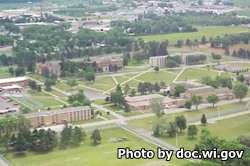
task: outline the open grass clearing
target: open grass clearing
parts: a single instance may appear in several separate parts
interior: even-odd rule
[[[219,71],[213,71],[209,70],[209,71],[205,69],[188,68],[187,68],[180,76],[178,79],[178,81],[193,80],[200,80],[204,77],[207,76],[211,76],[209,77],[216,78],[214,77],[219,76]]]
[[[153,72],[148,72],[144,74],[139,76],[140,77],[136,77],[136,79],[137,79],[148,82],[148,81],[152,83],[158,82],[158,83],[162,81],[163,81],[167,84],[169,84],[175,79],[176,75],[174,74],[161,71],[155,72],[157,71],[151,71]]]
[[[186,149],[193,150],[196,143],[197,145],[200,140],[200,131],[204,128],[208,129],[211,133],[212,135],[217,136],[221,138],[228,139],[235,139],[239,136],[244,135],[250,135],[250,128],[249,124],[250,120],[249,121],[250,117],[246,115],[242,115],[244,116],[240,116],[228,119],[218,121],[214,123],[208,124],[205,126],[199,125],[198,128],[199,132],[197,136],[193,139],[188,137],[187,134],[187,130],[182,133],[178,133],[177,135],[178,143],[178,147],[183,147]],[[161,137],[162,140],[167,142],[173,145],[176,145],[176,137],[170,138],[172,137],[164,136],[166,137]]]
[[[205,114],[207,118],[207,119],[212,118],[216,118],[216,117],[230,114],[246,110],[247,109],[246,104],[246,102],[236,102],[238,103],[229,104],[215,107],[211,107],[206,109],[192,110],[184,112],[175,113],[169,114],[163,116],[162,119],[164,119],[168,122],[172,121],[174,120],[176,116],[183,115],[186,117],[188,123],[199,122],[202,115],[203,114]],[[140,127],[150,131],[152,130],[152,127],[155,123],[157,119],[155,118],[157,117],[151,117],[149,118],[141,119],[129,121],[129,123],[137,127]]]
[[[55,98],[49,97],[44,98],[38,97],[33,97],[33,99],[40,103],[45,107],[49,107],[54,106],[63,105],[66,104],[59,101],[54,99]]]
[[[178,40],[182,39],[182,40],[186,41],[186,39],[194,40],[196,39],[200,41],[203,35],[204,36],[207,38],[208,41],[211,37],[221,36],[221,37],[226,34],[233,34],[238,33],[249,32],[250,30],[246,27],[236,26],[238,27],[228,26],[211,26],[209,27],[197,27],[198,31],[198,32],[181,33],[165,34],[157,35],[139,36],[135,37],[138,38],[142,38],[145,42],[150,41],[163,41],[168,40],[172,46],[173,45],[176,44]]]
[[[63,150],[55,150],[51,152],[42,154],[37,154],[30,152],[26,152],[24,157],[18,157],[12,153],[7,154],[6,157],[14,166],[59,166],[63,165],[72,166],[79,166],[83,165],[94,166],[118,166],[151,166],[155,165],[160,166],[165,166],[167,161],[161,160],[155,158],[151,160],[136,159],[132,160],[122,159],[121,160],[117,159],[117,148],[124,148],[129,147],[134,150],[137,150],[142,148],[156,150],[157,147],[141,139],[122,129],[118,128],[113,128],[111,129],[106,129],[101,130],[101,134],[102,138],[101,145],[93,146],[90,139],[91,133],[87,132],[87,137],[82,145],[76,148],[71,148]],[[166,164],[169,166],[183,166],[189,162],[186,160],[178,160],[173,157],[171,161]],[[127,141],[111,143],[110,139],[116,139],[123,138],[126,137]]]
[[[44,92],[43,91],[39,92],[35,90],[29,89],[27,92],[29,95],[37,97],[38,96],[45,97],[49,97],[52,96]]]

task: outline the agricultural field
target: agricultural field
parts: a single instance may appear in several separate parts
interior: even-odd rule
[[[114,166],[118,165],[121,166],[125,166],[134,165],[132,166],[155,165],[157,162],[157,166],[162,166],[167,165],[165,160],[152,159],[154,160],[144,160],[140,159],[128,160],[124,159],[118,160],[116,152],[117,152],[117,148],[124,148],[129,147],[134,150],[143,148],[156,150],[155,146],[147,142],[146,142],[124,130],[119,128],[114,128],[112,129],[101,130],[101,134],[102,140],[100,145],[94,146],[91,143],[90,137],[91,133],[87,133],[87,137],[80,147],[73,148],[69,148],[65,150],[55,150],[51,152],[47,153],[39,154],[31,152],[26,152],[24,157],[18,156],[12,153],[7,154],[6,157],[14,166],[35,166],[33,165],[39,166],[46,165],[61,166],[63,162],[63,164],[68,166],[85,165],[97,166],[104,165]],[[178,160],[174,158],[169,162],[167,164],[169,166],[183,166],[189,162],[186,160]],[[128,140],[123,142],[117,142],[113,143],[109,140],[114,139],[124,138],[124,137]]]
[[[137,38],[141,38],[147,42],[148,41],[161,41],[168,40],[170,43],[170,45],[173,45],[177,43],[177,41],[181,39],[185,41],[187,39],[193,40],[198,39],[196,40],[201,40],[202,36],[205,36],[208,41],[211,37],[222,36],[226,34],[233,34],[237,33],[250,32],[250,30],[246,27],[228,27],[230,26],[224,27],[225,26],[216,27],[212,26],[214,27],[197,27],[198,31],[199,32],[183,33],[166,34],[158,35],[141,36],[135,37]]]

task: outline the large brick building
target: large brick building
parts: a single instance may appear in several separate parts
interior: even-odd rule
[[[154,98],[160,98],[162,99],[165,106],[165,108],[176,107],[183,106],[185,104],[186,100],[184,99],[174,99],[167,97],[165,97],[159,94],[153,94],[149,95],[142,96],[130,97],[126,97],[125,100],[128,105],[130,109],[135,111],[138,110],[149,110],[150,108],[150,100]]]
[[[30,120],[31,124],[31,127],[36,128],[36,127],[47,126],[62,124],[65,122],[71,122],[83,120],[91,119],[91,108],[88,106],[81,106],[83,107],[64,108],[64,109],[49,111],[43,111],[34,113],[26,114],[25,117]]]
[[[49,62],[45,62],[45,63],[40,64],[38,70],[38,74],[44,76],[45,76],[47,71],[49,71],[49,74],[57,74],[58,77],[60,77],[61,73],[61,68],[60,64],[56,63]]]
[[[121,58],[113,59],[110,57],[97,57],[93,58],[90,58],[91,62],[91,63],[95,63],[95,67],[98,69],[101,69],[103,71],[109,71],[110,66],[117,66],[117,68],[123,68],[123,59]]]

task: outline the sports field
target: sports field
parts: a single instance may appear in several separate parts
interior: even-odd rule
[[[203,35],[204,36],[207,38],[208,41],[211,37],[221,36],[225,34],[232,34],[237,33],[250,32],[250,31],[248,28],[244,27],[238,27],[222,26],[218,27],[212,26],[214,27],[196,27],[198,28],[198,32],[184,33],[165,34],[159,35],[158,35],[139,36],[135,38],[141,38],[145,41],[162,41],[167,40],[171,43],[169,44],[172,45],[176,44],[178,40],[182,39],[185,43],[186,39],[194,40],[196,39],[200,41]]]
[[[159,159],[147,160],[138,159],[128,160],[124,159],[118,160],[117,157],[117,148],[124,148],[128,147],[134,150],[137,150],[143,148],[155,150],[156,148],[155,146],[119,128],[101,130],[101,135],[102,139],[101,144],[97,146],[92,146],[90,138],[91,133],[87,133],[87,137],[80,147],[75,148],[71,148],[64,150],[55,150],[51,152],[43,154],[37,154],[30,152],[26,152],[26,157],[19,157],[12,153],[6,155],[6,158],[15,166],[63,166],[61,165],[70,166],[119,166],[155,166],[153,165],[162,166],[166,165],[171,166],[183,166],[189,161],[183,160],[178,160],[173,158],[169,163],[164,160],[157,160]],[[116,139],[123,138],[127,138],[127,141],[122,142],[118,142],[112,143],[110,139]]]

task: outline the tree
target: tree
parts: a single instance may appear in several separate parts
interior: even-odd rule
[[[92,139],[94,144],[98,144],[101,140],[101,137],[99,129],[95,129],[92,134],[91,139]]]
[[[246,84],[245,86],[245,84],[241,82],[238,82],[234,85],[233,90],[234,95],[235,93],[236,98],[239,98],[240,99],[240,103],[241,102],[243,98],[247,95],[248,91],[248,88]]]
[[[214,94],[210,95],[207,97],[207,99],[208,103],[212,103],[213,104],[213,108],[214,106],[219,100],[218,96]]]
[[[37,89],[37,85],[35,81],[31,80],[29,80],[29,87],[34,90],[36,90]]]
[[[110,100],[110,97],[106,97],[105,100],[107,102],[111,101]]]
[[[159,92],[161,88],[159,84],[158,83],[157,81],[156,83],[155,83],[153,88],[156,93],[158,93]]]
[[[188,128],[188,136],[191,136],[189,137],[194,138],[194,136],[196,136],[198,132],[198,129],[196,125],[189,125]]]
[[[201,43],[203,45],[205,45],[207,42],[205,36],[202,36]]]
[[[45,91],[51,91],[52,89],[52,81],[50,79],[46,79],[44,84],[45,86]]]
[[[67,147],[70,143],[72,136],[72,127],[70,126],[68,126],[67,122],[66,124],[65,122],[64,127],[60,134],[60,148],[67,148]]]
[[[94,81],[95,79],[95,75],[94,71],[86,71],[84,75],[84,77],[87,81],[91,82],[89,81]]]
[[[160,87],[163,88],[165,88],[166,85],[164,81],[161,81],[160,83]]]
[[[114,103],[116,106],[123,106],[125,103],[125,98],[121,90],[117,90],[119,91],[112,92],[110,98],[110,102]]]
[[[178,66],[178,64],[173,60],[167,60],[166,65],[167,67],[172,69],[173,68]]]
[[[155,113],[156,116],[158,120],[158,125],[159,123],[160,118],[163,114],[163,112],[164,106],[163,99],[161,98],[152,98],[150,101],[150,107],[153,113]]]
[[[192,101],[186,101],[184,106],[186,107],[184,108],[191,109],[192,105]]]
[[[177,126],[180,130],[181,132],[186,129],[187,125],[187,121],[185,117],[185,116],[182,115],[180,116],[175,117],[175,122]]]
[[[72,80],[68,80],[67,83],[70,87],[78,86],[77,85],[77,83],[75,79],[70,79]]]
[[[225,55],[230,55],[230,52],[228,47],[226,47],[225,50]]]
[[[159,71],[159,67],[157,66],[155,67],[154,68],[155,71]]]
[[[15,73],[14,69],[15,68],[11,67],[9,68],[8,69],[8,73],[10,73],[12,75],[16,74]]]
[[[159,124],[156,124],[153,130],[153,134],[155,137],[159,137],[160,135],[160,129]]]
[[[201,124],[205,125],[207,122],[207,120],[205,114],[203,114],[201,118]]]
[[[177,132],[178,129],[175,122],[169,122],[167,129],[167,133],[170,137],[174,137]]]
[[[136,95],[136,90],[134,89],[132,89],[130,95],[132,97]]]
[[[85,132],[82,131],[81,128],[80,128],[76,126],[77,127],[74,127],[72,134],[72,141],[73,145],[79,146],[82,141],[83,141],[86,136]]]
[[[26,151],[28,147],[28,143],[26,139],[25,141],[25,139],[21,132],[19,132],[17,137],[15,146],[15,150],[21,153],[24,151]]]
[[[202,101],[202,97],[200,96],[193,95],[191,99],[193,105],[195,105],[196,109],[197,111],[198,109],[199,104],[200,105]]]
[[[245,79],[243,74],[239,74],[237,77],[237,81],[242,82],[243,83]]]
[[[218,61],[222,59],[222,56],[218,54],[212,53],[212,58],[217,61],[218,64],[220,62]]]
[[[125,95],[129,94],[130,90],[130,87],[127,83],[125,86],[124,93]]]
[[[178,86],[175,86],[175,94],[173,94],[177,97],[180,97],[180,94],[185,92],[185,87],[180,85],[176,85]]]
[[[140,62],[146,58],[146,56],[144,55],[145,54],[139,51],[138,51],[134,52],[134,53],[132,57],[134,61],[135,60],[137,63]]]

